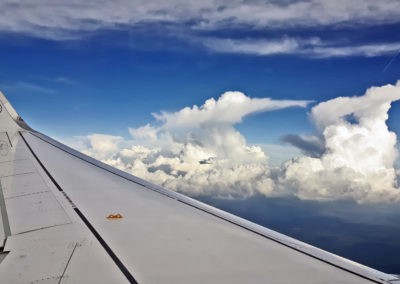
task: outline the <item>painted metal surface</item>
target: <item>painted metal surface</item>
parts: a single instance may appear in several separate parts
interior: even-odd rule
[[[327,252],[292,238],[276,232],[243,219],[213,207],[197,201],[178,193],[170,191],[159,186],[153,184],[112,167],[102,163],[70,148],[40,133],[31,133],[35,136],[63,151],[98,168],[102,169],[117,176],[142,186],[147,189],[151,190],[205,212],[256,233],[284,245],[299,251],[333,265],[369,278],[379,282],[395,281],[397,279],[391,275],[386,274],[338,256]]]
[[[12,198],[20,196],[35,194],[50,191],[40,175],[36,172],[32,172],[26,174],[20,175],[16,175],[4,177],[1,178],[1,183],[5,199],[6,198]]]
[[[6,209],[5,201],[3,191],[1,185],[1,181],[0,184],[0,250],[4,247],[5,241],[8,236],[12,234],[9,227],[7,210]],[[2,258],[0,255],[0,262]]]
[[[36,194],[20,196],[6,199],[6,204],[10,226],[12,234],[19,234],[25,232],[51,227],[64,224],[70,223],[70,220],[63,209],[55,198],[51,192],[42,192]]]
[[[8,103],[4,104],[5,98],[0,94],[0,100],[2,107],[0,113],[0,210],[1,215],[0,228],[0,283],[127,283],[126,279],[92,233],[75,213],[71,204],[63,194],[59,192],[21,138],[19,131],[23,131],[6,110],[12,108]],[[14,110],[14,117],[19,117]]]
[[[89,163],[66,152],[29,133],[24,133],[23,136],[53,177],[103,237],[140,283],[203,283],[204,281],[218,283],[261,283],[267,279],[273,283],[292,283],[302,281],[308,283],[363,283],[368,281],[331,265],[292,249],[226,221],[226,215],[221,217],[210,214],[220,212],[206,206],[200,211],[187,203],[178,201],[180,196],[168,196],[116,175],[107,170]],[[307,250],[313,248],[288,237],[278,236],[287,244]],[[107,215],[118,212],[125,217],[120,220],[107,220]],[[369,269],[372,280],[377,275],[376,280],[388,276]],[[321,257],[330,258],[344,262],[341,258],[321,252]],[[364,269],[362,265],[352,264],[352,268]],[[351,262],[345,261],[344,265],[350,266]]]
[[[11,236],[7,241],[5,251],[9,251],[8,255],[0,265],[0,275],[1,283],[128,283],[104,252],[101,247],[85,228],[78,224],[67,224]]]
[[[1,93],[0,100],[3,106],[0,116],[0,180],[11,231],[5,242],[4,252],[9,252],[0,264],[0,280],[7,283],[149,283],[389,283],[397,278],[344,259],[242,219],[189,198],[154,185],[94,160],[28,128]],[[123,218],[108,218],[111,214]]]

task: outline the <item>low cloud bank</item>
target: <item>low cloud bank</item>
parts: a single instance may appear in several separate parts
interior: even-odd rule
[[[234,128],[234,124],[242,121],[245,116],[255,113],[275,110],[290,107],[305,107],[309,101],[275,100],[267,98],[251,98],[239,92],[226,92],[217,100],[210,98],[201,106],[186,107],[176,112],[164,112],[154,115],[156,122],[134,129],[130,129],[133,141],[124,141],[121,137],[96,134],[81,138],[79,149],[83,152],[114,166],[157,184],[192,195],[205,194],[224,197],[244,197],[259,193],[266,195],[271,194],[274,189],[274,182],[270,177],[270,169],[267,156],[260,147],[248,145],[244,137]]]
[[[391,103],[400,99],[400,81],[396,84],[369,88],[362,97],[340,97],[318,104],[311,109],[310,117],[317,129],[316,135],[287,135],[283,140],[301,149],[304,155],[286,162],[281,167],[271,167],[268,162],[268,156],[260,147],[249,145],[244,137],[233,127],[249,114],[291,107],[306,107],[310,101],[276,100],[265,98],[251,98],[239,92],[226,92],[218,99],[209,99],[201,106],[186,107],[174,113],[164,112],[154,115],[156,122],[131,130],[132,140],[126,140],[118,136],[95,134],[77,138],[72,145],[87,154],[118,168],[165,187],[191,195],[209,195],[221,197],[246,197],[256,194],[269,196],[294,195],[300,198],[320,200],[351,199],[360,202],[400,202],[400,191],[398,187],[398,172],[394,165],[398,155],[396,134],[390,131],[386,124]]]

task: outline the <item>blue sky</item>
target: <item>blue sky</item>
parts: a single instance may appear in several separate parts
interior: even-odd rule
[[[400,2],[396,0],[299,0],[289,1],[264,0],[206,0],[200,1],[162,0],[34,1],[7,0],[0,3],[0,88],[25,120],[35,129],[57,138],[83,152],[111,165],[171,189],[179,191],[258,223],[384,271],[399,274],[398,211],[400,174],[398,154],[400,129],[400,74]]]
[[[369,86],[393,83],[400,77],[399,60],[395,60],[384,72],[383,69],[393,57],[392,53],[377,57],[352,56],[343,58],[314,58],[292,55],[261,56],[257,55],[217,53],[194,46],[189,49],[183,49],[185,44],[173,38],[161,39],[167,45],[183,47],[177,50],[159,49],[149,51],[135,48],[126,43],[130,40],[123,34],[106,33],[71,42],[56,42],[48,40],[27,38],[22,36],[2,36],[0,51],[2,65],[0,87],[29,122],[44,132],[57,136],[81,135],[91,132],[104,132],[127,136],[127,126],[135,127],[152,120],[151,113],[163,110],[175,110],[195,104],[200,104],[210,97],[217,97],[225,91],[234,90],[241,91],[252,97],[269,97],[277,99],[303,99],[321,101],[338,96],[361,95]],[[288,133],[300,133],[313,131],[304,109],[291,109],[248,117],[239,128],[252,143],[278,143],[281,135]],[[394,104],[388,125],[399,134],[400,128],[393,122],[400,118],[398,107]],[[160,40],[146,35],[147,42]]]
[[[181,188],[162,175],[155,177],[152,171],[159,169],[165,174],[195,172],[198,163],[216,166],[222,180],[224,170],[257,164],[265,175],[257,192],[271,186],[287,169],[275,175],[268,162],[275,167],[293,157],[303,156],[314,158],[306,163],[320,163],[328,176],[344,166],[340,164],[327,164],[326,160],[344,160],[346,172],[361,173],[367,181],[373,175],[351,159],[370,162],[367,153],[371,147],[377,153],[372,167],[388,169],[391,181],[384,187],[397,188],[398,170],[396,164],[397,142],[387,130],[382,135],[384,150],[374,138],[375,129],[357,122],[355,131],[347,119],[351,116],[365,116],[359,103],[369,105],[369,100],[361,100],[323,129],[315,126],[325,119],[322,114],[311,115],[320,103],[327,102],[335,108],[337,97],[361,96],[372,86],[395,85],[400,78],[400,9],[398,1],[341,1],[334,3],[330,1],[212,1],[190,2],[177,0],[161,1],[130,1],[126,0],[91,2],[41,0],[33,5],[23,1],[7,1],[0,4],[0,88],[32,127],[66,142],[82,151],[136,174],[144,168],[133,170],[135,162],[125,156],[128,150],[130,158],[143,154],[132,145],[146,146],[147,161],[155,155],[161,159],[177,157],[185,167],[178,165],[171,171],[154,164],[146,164],[145,177],[166,186]],[[392,132],[399,134],[400,105],[394,95],[387,100],[392,104],[387,123]],[[256,103],[248,109],[243,103],[237,110],[241,115],[221,123],[217,118],[228,114],[238,99]],[[330,125],[338,129],[344,123],[354,135],[344,142],[338,131],[333,138],[324,133]],[[328,195],[315,196],[306,190],[294,195],[304,198],[337,198],[336,184],[332,184]],[[255,98],[269,98],[280,107],[275,110],[257,107]],[[254,192],[253,186],[243,191],[240,185],[238,192],[217,191],[212,194],[248,196]],[[200,107],[212,97],[217,106],[214,114]],[[203,112],[197,117],[194,107],[186,117],[182,110],[198,105]],[[339,143],[345,143],[354,157],[349,159]],[[176,124],[179,120],[197,121],[189,127]],[[366,135],[359,146],[357,131]],[[225,95],[225,102],[218,100],[228,91],[241,92]],[[290,107],[282,105],[281,100],[291,100]],[[345,181],[346,186],[354,180],[349,176]],[[349,197],[361,201],[358,193]],[[292,167],[304,167],[305,163],[297,163]],[[372,106],[368,111],[367,117],[375,111]],[[202,167],[208,174],[215,170]],[[329,107],[326,115],[335,115]],[[366,146],[362,154],[357,150]],[[364,185],[371,186],[371,180]]]
[[[214,23],[208,29],[198,29],[195,22],[205,18],[194,4],[186,20],[172,18],[169,22],[164,20],[150,20],[155,16],[149,11],[138,15],[138,23],[128,16],[119,24],[111,18],[102,20],[103,12],[91,7],[96,18],[93,27],[86,27],[90,17],[83,12],[79,15],[79,6],[75,6],[76,18],[68,21],[68,4],[48,6],[48,10],[63,19],[42,20],[39,24],[35,17],[41,15],[37,8],[22,4],[20,8],[27,16],[22,23],[14,19],[0,25],[0,87],[31,124],[52,135],[58,136],[81,135],[91,132],[103,132],[127,136],[126,127],[136,127],[152,120],[151,113],[163,110],[175,111],[185,106],[200,105],[208,98],[217,97],[223,92],[231,90],[241,91],[252,97],[270,97],[276,99],[302,99],[322,101],[339,96],[362,95],[367,88],[396,82],[400,76],[400,61],[397,57],[388,65],[400,48],[399,27],[395,13],[386,11],[392,1],[383,1],[381,14],[377,10],[375,15],[360,12],[360,16],[353,21],[351,13],[343,19],[335,14],[307,21],[307,17],[288,15],[281,19],[262,22],[256,14],[250,23],[239,17],[230,24],[225,23],[230,18]],[[255,115],[246,119],[239,127],[249,141],[255,143],[277,143],[282,135],[289,133],[300,133],[313,131],[304,109],[289,109],[271,113]],[[394,105],[390,115],[389,126],[398,133],[400,129],[394,122],[399,119],[398,105]],[[11,5],[4,4],[3,11],[10,13],[4,21],[19,14]],[[317,41],[321,43],[301,43],[296,47],[288,47],[284,40],[300,42]],[[119,14],[125,5],[128,10],[132,8],[123,1],[114,13]],[[220,43],[227,40],[237,41],[230,47]],[[270,51],[270,44],[276,44],[279,51]],[[174,12],[167,7],[163,10],[166,15]],[[357,2],[354,9],[362,10],[359,6],[366,6]],[[325,48],[325,51],[310,51],[310,49]],[[368,51],[359,51],[364,46]],[[343,50],[347,54],[338,56]]]

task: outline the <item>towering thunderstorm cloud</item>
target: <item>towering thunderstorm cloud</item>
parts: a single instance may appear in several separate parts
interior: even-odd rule
[[[322,135],[325,143],[325,150],[319,159],[305,156],[286,163],[284,167],[284,174],[281,180],[282,185],[291,189],[299,198],[319,199],[351,198],[360,202],[369,201],[400,201],[400,192],[396,179],[396,172],[394,165],[398,152],[396,145],[397,139],[395,133],[390,131],[387,126],[388,112],[392,102],[400,99],[400,81],[395,85],[388,85],[381,87],[373,87],[367,90],[364,96],[358,97],[339,97],[319,104],[312,108],[310,116]]]
[[[290,107],[306,107],[310,101],[274,100],[267,98],[250,98],[239,92],[226,92],[217,100],[209,99],[201,106],[186,107],[174,113],[164,112],[154,115],[156,122],[131,130],[132,140],[125,140],[121,137],[97,134],[81,137],[75,146],[85,153],[128,172],[166,187],[192,195],[200,195],[204,194],[225,197],[243,197],[259,194],[270,196],[289,194],[304,199],[330,200],[343,198],[363,202],[400,201],[400,191],[398,187],[396,170],[394,165],[398,154],[396,133],[390,132],[386,124],[391,103],[400,99],[400,81],[396,84],[370,88],[362,97],[340,97],[318,104],[311,109],[310,116],[317,129],[318,134],[309,137],[302,135],[301,141],[311,141],[319,145],[318,154],[305,155],[286,162],[279,168],[271,168],[268,163],[268,157],[260,147],[247,145],[245,138],[233,127],[236,123],[241,122],[246,115]],[[300,141],[293,135],[287,136],[286,140]]]

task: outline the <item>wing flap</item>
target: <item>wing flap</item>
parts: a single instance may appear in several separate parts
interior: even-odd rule
[[[7,239],[5,250],[9,252],[3,261],[0,266],[0,272],[2,283],[59,283],[60,280],[76,245],[76,244],[70,241],[53,243],[49,244],[46,240],[34,239],[34,233],[29,233],[18,236],[12,236]]]
[[[59,203],[51,192],[46,191],[33,194],[14,197],[6,199],[6,203],[11,231],[12,234],[18,234],[30,231],[66,224],[70,223],[71,221]]]
[[[45,192],[50,192],[47,186],[44,182],[41,176],[36,172],[32,172],[21,175],[17,175],[4,177],[1,178],[1,184],[3,191],[5,199]]]
[[[74,224],[68,224],[34,231],[9,237],[6,244],[5,251],[9,252],[0,266],[0,272],[2,283],[127,283],[126,279],[113,264],[96,241],[86,230],[82,225]]]

